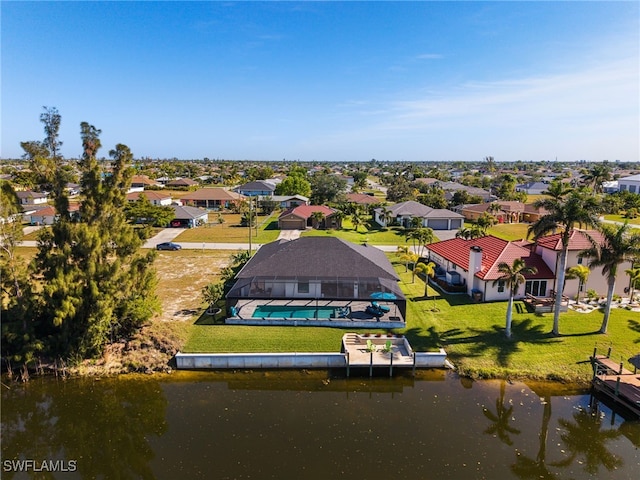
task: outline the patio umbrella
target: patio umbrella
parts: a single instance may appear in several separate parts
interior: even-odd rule
[[[629,363],[630,363],[636,367],[636,368],[640,369],[640,354],[638,354],[628,359]]]
[[[373,292],[370,296],[370,298],[374,299],[383,300],[393,300],[397,299],[396,295],[390,292]]]

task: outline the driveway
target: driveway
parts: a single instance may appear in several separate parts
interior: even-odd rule
[[[143,248],[154,248],[160,243],[168,242],[172,241],[185,230],[181,228],[165,228],[153,237],[147,240],[143,246]]]
[[[279,235],[277,239],[278,240],[284,239],[285,240],[294,240],[300,238],[302,231],[300,230],[281,230]]]

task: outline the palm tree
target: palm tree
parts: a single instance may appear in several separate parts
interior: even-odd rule
[[[424,298],[428,297],[428,288],[429,278],[433,278],[435,275],[436,266],[435,263],[431,261],[427,263],[422,262],[418,262],[415,267],[413,271],[424,274],[425,278],[425,285]],[[435,298],[435,294],[433,298],[434,304],[434,312],[436,309]]]
[[[351,216],[351,221],[353,225],[356,232],[358,232],[358,228],[361,226],[365,226],[365,232],[366,230],[365,222],[364,220],[359,212],[354,212]]]
[[[482,229],[482,228],[475,224],[470,227],[466,227],[459,229],[456,233],[456,238],[461,238],[467,240],[475,239],[480,238],[486,236]]]
[[[419,257],[408,247],[398,246],[397,253],[401,260],[405,262],[405,272],[408,272],[408,263],[415,263]],[[415,280],[415,267],[412,271],[412,284]]]
[[[324,213],[319,211],[318,211],[311,213],[311,216],[315,225],[315,228],[319,229],[322,222],[325,217]]]
[[[519,258],[514,260],[512,266],[505,262],[498,263],[498,270],[502,275],[492,283],[494,287],[500,282],[504,282],[509,291],[509,298],[506,316],[506,337],[511,339],[511,333],[512,313],[514,296],[518,294],[519,285],[523,284],[526,280],[525,275],[534,275],[538,272],[536,267],[528,267],[522,259]]]
[[[412,240],[413,247],[413,251],[422,257],[424,252],[425,246],[427,244],[433,243],[434,239],[435,239],[433,231],[431,228],[418,228],[416,229],[407,231],[405,241]]]
[[[496,218],[489,214],[485,212],[476,220],[476,225],[482,232],[485,236],[488,228],[494,225],[498,222]]]
[[[592,227],[598,224],[597,214],[599,207],[598,201],[594,197],[579,191],[573,191],[559,183],[554,182],[546,192],[552,197],[539,200],[534,203],[535,208],[544,208],[548,213],[541,217],[528,228],[528,236],[533,234],[535,241],[547,234],[561,230],[561,248],[556,275],[556,294],[554,308],[554,319],[552,333],[559,336],[559,317],[563,293],[569,243],[573,229],[580,225]]]
[[[638,267],[633,267],[624,271],[629,275],[630,279],[630,303],[633,303],[634,294],[638,284],[640,280],[640,266]]]
[[[578,279],[579,281],[578,289],[576,295],[576,303],[579,303],[580,292],[581,292],[588,279],[590,273],[590,269],[584,265],[577,265],[567,269],[565,279]]]
[[[623,225],[617,225],[603,224],[598,228],[603,237],[601,243],[590,237],[589,238],[592,247],[582,252],[581,255],[590,257],[589,267],[602,267],[602,273],[607,277],[608,289],[603,321],[600,329],[600,333],[606,333],[612,304],[616,278],[619,265],[626,261],[640,257],[640,233],[629,233],[630,227],[626,221]]]
[[[584,178],[584,182],[588,185],[592,185],[594,192],[598,193],[602,193],[602,183],[611,179],[611,173],[609,167],[605,164],[594,164],[590,169],[586,176]]]
[[[393,219],[393,214],[391,210],[385,207],[383,207],[382,216],[384,220],[386,228],[387,227],[391,224],[391,223]]]

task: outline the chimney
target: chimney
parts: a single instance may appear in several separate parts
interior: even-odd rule
[[[475,245],[470,247],[469,260],[469,269],[467,275],[467,285],[469,295],[471,290],[475,288],[475,284],[474,277],[476,273],[482,269],[482,260],[483,252],[480,246]]]

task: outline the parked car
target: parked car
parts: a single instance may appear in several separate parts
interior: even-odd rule
[[[181,245],[173,242],[163,242],[165,243],[160,243],[156,245],[157,250],[179,250],[182,248]]]

